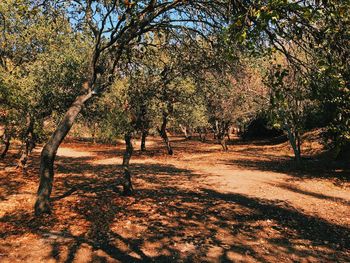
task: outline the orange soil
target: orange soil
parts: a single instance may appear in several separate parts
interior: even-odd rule
[[[165,155],[165,149],[159,139],[149,139],[147,153],[134,152],[131,167],[136,194],[131,197],[123,197],[120,193],[121,162],[123,146],[94,145],[87,143],[65,143],[59,150],[56,162],[56,173],[52,196],[53,214],[36,219],[32,212],[38,180],[39,149],[34,154],[25,174],[15,170],[15,155],[13,150],[5,161],[0,162],[0,262],[251,262],[350,262],[350,204],[349,171],[345,169],[333,169],[332,165],[321,160],[307,160],[304,169],[296,171],[290,158],[291,153],[286,144],[264,146],[257,144],[234,143],[227,153],[221,152],[219,145],[172,138],[175,152],[173,157]]]

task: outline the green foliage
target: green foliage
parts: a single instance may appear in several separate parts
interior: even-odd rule
[[[319,28],[319,32],[316,37],[313,52],[315,58],[312,70],[312,82],[314,97],[319,100],[324,110],[324,116],[329,122],[327,136],[335,146],[342,147],[350,143],[350,65],[349,61],[350,51],[350,15],[348,11],[350,7],[349,1],[334,1],[334,3],[327,5],[323,11],[324,16],[323,20],[318,23]]]
[[[233,14],[229,28],[228,41],[236,42],[254,52],[264,53],[272,57],[283,53],[291,67],[298,68],[302,73],[302,77],[312,91],[308,98],[312,99],[312,109],[319,117],[320,123],[328,125],[328,138],[332,144],[338,147],[349,144],[350,138],[349,122],[350,118],[349,63],[350,16],[348,11],[350,7],[349,1],[295,1],[273,0],[266,1],[255,0],[243,2]],[[293,102],[276,89],[271,106],[275,109],[274,115],[280,120],[291,108],[295,108]],[[283,72],[279,72],[275,79],[284,79]],[[273,81],[269,83],[274,87],[282,86]],[[292,92],[293,97],[299,96]],[[298,79],[294,85],[298,86]],[[287,90],[282,93],[287,95]]]
[[[284,67],[278,65],[272,66],[271,70],[267,78],[266,83],[270,88],[271,120],[275,128],[282,129],[287,132],[289,140],[294,151],[295,157],[297,162],[300,162],[301,158],[301,135],[305,126],[305,117],[307,113],[307,105],[311,103],[309,99],[309,94],[308,83],[303,76],[302,72],[298,68]]]
[[[272,67],[268,76],[267,75],[266,83],[270,89],[271,118],[273,123],[273,126],[277,128],[288,129],[295,131],[302,132],[304,125],[304,121],[307,110],[307,105],[310,104],[309,94],[307,84],[302,77],[301,73],[290,68],[285,68],[280,65],[272,66]]]
[[[198,128],[209,127],[208,118],[206,114],[206,110],[205,106],[203,102],[196,102],[198,103],[186,104],[179,104],[175,105],[174,110],[174,116],[175,116],[172,122],[172,126],[175,127],[179,127],[177,126],[182,125],[186,127],[190,127],[191,129],[195,130]]]
[[[35,133],[43,135],[43,122],[54,111],[61,115],[80,90],[86,69],[86,55],[90,52],[87,44],[82,40],[81,33],[73,32],[70,23],[59,11],[46,9],[45,13],[38,7],[32,6],[30,1],[21,1],[13,0],[0,3],[0,10],[3,20],[3,28],[0,64],[0,98],[3,103],[1,107],[7,114],[8,118],[13,119],[19,129],[18,136],[27,129],[25,119],[28,114],[35,120]],[[12,118],[13,113],[19,117]]]
[[[102,96],[99,100],[91,102],[93,103],[87,107],[87,113],[82,115],[89,120],[91,125],[98,123],[98,127],[97,136],[100,140],[107,142],[114,142],[116,138],[120,138],[124,134],[132,129],[129,119],[129,114],[127,102],[127,93],[129,85],[127,79],[120,79],[111,87],[109,91]]]
[[[95,1],[90,10],[84,1],[80,4],[68,1],[53,6],[51,2],[35,6],[36,2],[29,0],[0,1],[0,103],[1,121],[19,138],[26,129],[26,119],[29,114],[35,119],[35,132],[44,136],[44,121],[56,122],[78,95],[84,92],[81,88],[86,81],[91,82],[95,94],[106,92],[99,98],[88,103],[88,107],[83,110],[82,119],[88,123],[99,123],[98,132],[101,139],[110,140],[127,132],[147,130],[158,127],[165,113],[173,126],[183,125],[193,128],[213,126],[224,122],[226,126],[247,122],[269,102],[273,125],[299,133],[309,126],[310,110],[317,117],[320,123],[328,125],[328,137],[337,147],[350,143],[350,89],[349,56],[350,22],[348,1],[313,1],[259,0],[243,1],[233,9],[229,24],[222,22],[215,33],[198,36],[195,31],[186,30],[177,22],[171,31],[163,25],[171,25],[170,18],[162,15],[153,17],[150,10],[147,14],[153,22],[152,27],[144,28],[147,33],[139,35],[130,29],[142,27],[140,12],[150,3],[144,1],[124,2],[113,8],[112,2]],[[91,10],[100,15],[108,14],[107,8],[111,10],[109,23],[120,21],[121,26],[130,38],[117,38],[109,45],[109,39],[114,36],[105,24],[100,36],[93,30],[102,25],[87,22]],[[176,2],[179,10],[195,8],[192,3]],[[268,95],[260,77],[269,73],[266,83],[270,90]],[[203,10],[209,16],[200,18],[212,22],[209,9]],[[116,47],[124,41],[123,52],[119,53]],[[280,64],[284,66],[274,66],[268,72],[268,63]],[[88,60],[94,53],[96,57],[95,65]],[[117,65],[111,66],[117,57],[121,59]],[[122,18],[116,15],[124,12]],[[195,29],[195,22],[189,27]],[[91,74],[91,64],[95,68]]]

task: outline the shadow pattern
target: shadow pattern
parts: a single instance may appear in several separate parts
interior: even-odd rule
[[[70,158],[66,157],[58,157],[53,197],[54,211],[52,215],[36,218],[28,211],[20,210],[5,214],[0,220],[0,238],[5,241],[6,246],[0,243],[0,255],[10,255],[13,248],[12,240],[30,234],[45,242],[50,251],[49,258],[59,262],[72,262],[84,255],[86,262],[239,262],[292,262],[304,260],[312,262],[348,262],[350,258],[350,229],[342,226],[334,225],[324,220],[304,214],[285,203],[271,201],[238,194],[218,192],[212,189],[200,188],[193,182],[202,175],[167,164],[137,164],[131,165],[136,192],[132,197],[121,197],[118,179],[121,175],[121,165],[93,165],[89,157]],[[14,182],[14,186],[9,185],[10,190],[4,193],[3,198],[21,189]],[[35,169],[31,168],[29,178],[35,179]],[[20,254],[17,259],[25,258],[25,254]]]

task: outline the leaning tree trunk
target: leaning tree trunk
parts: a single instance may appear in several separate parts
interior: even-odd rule
[[[146,138],[148,134],[148,131],[145,129],[142,130],[141,139],[141,151],[146,151]]]
[[[3,134],[4,150],[3,148],[2,152],[0,156],[0,159],[6,158],[5,157],[9,149],[10,145],[11,136],[9,136],[6,132],[5,130],[5,133]]]
[[[124,176],[123,181],[123,194],[126,195],[131,195],[133,191],[133,189],[131,179],[131,174],[129,168],[129,164],[133,151],[132,138],[131,133],[126,133],[124,137],[125,139],[126,148],[124,153],[123,160],[123,164],[122,164]]]
[[[38,215],[45,213],[50,213],[50,195],[52,190],[52,186],[54,175],[54,162],[58,148],[71,128],[77,116],[81,110],[84,105],[86,101],[92,97],[92,93],[91,91],[86,94],[79,95],[74,102],[67,111],[55,131],[51,137],[42,149],[40,163],[40,184],[38,189],[36,202],[35,205],[35,214]]]
[[[158,131],[164,142],[167,148],[168,153],[169,155],[173,155],[173,151],[168,137],[167,134],[166,130],[167,122],[167,115],[164,111],[163,114],[163,121],[160,129],[158,129]]]

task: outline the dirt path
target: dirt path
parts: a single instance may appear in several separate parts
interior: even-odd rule
[[[350,262],[350,188],[347,182],[331,179],[338,173],[344,174],[349,171],[325,169],[318,164],[308,160],[306,169],[298,171],[293,168],[288,156],[290,152],[279,145],[266,146],[239,144],[231,146],[229,153],[223,153],[217,145],[174,138],[175,157],[167,156],[160,141],[152,140],[148,145],[148,153],[136,152],[132,160],[133,182],[137,191],[133,197],[124,197],[117,191],[122,151],[122,147],[69,143],[63,144],[58,153],[54,190],[53,195],[54,213],[39,220],[33,217],[31,209],[34,201],[37,184],[38,150],[35,154],[26,174],[22,174],[14,170],[12,155],[6,162],[0,163],[0,228],[0,262],[208,262]]]

